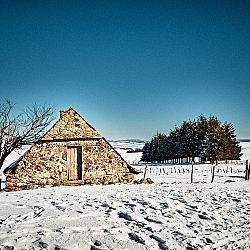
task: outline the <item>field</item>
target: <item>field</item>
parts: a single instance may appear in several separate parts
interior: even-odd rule
[[[113,142],[115,147],[123,157],[137,168],[144,172],[147,165],[146,177],[150,178],[156,183],[149,185],[128,184],[100,186],[60,187],[50,187],[34,190],[5,193],[7,192],[0,192],[0,249],[97,249],[194,249],[250,249],[250,225],[249,221],[250,211],[250,182],[243,180],[245,165],[220,165],[216,170],[215,182],[211,184],[211,165],[195,165],[194,178],[194,183],[190,184],[190,165],[136,164],[141,153],[126,153],[128,148],[138,148],[140,143]],[[243,157],[247,158],[249,154],[249,144],[245,143],[243,150]],[[138,179],[142,177],[144,173],[138,175]]]

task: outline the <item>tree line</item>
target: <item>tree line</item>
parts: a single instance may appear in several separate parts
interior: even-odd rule
[[[195,157],[199,157],[203,161],[209,161],[212,163],[216,163],[220,160],[235,160],[240,159],[241,153],[241,148],[236,139],[235,130],[232,123],[226,122],[222,124],[216,116],[205,117],[204,115],[201,115],[192,121],[183,121],[179,127],[176,126],[168,135],[162,133],[158,133],[152,137],[151,141],[145,144],[143,150],[141,161],[148,162],[170,162],[178,163],[181,159],[186,158],[193,162]]]

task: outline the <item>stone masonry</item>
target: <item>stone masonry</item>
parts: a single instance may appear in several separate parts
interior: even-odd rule
[[[16,162],[10,165],[4,172],[6,176],[6,190],[9,191],[27,189],[31,189],[41,187],[48,185],[71,185],[94,184],[101,184],[124,183],[131,182],[134,178],[136,171],[130,166],[126,162],[98,132],[92,127],[74,110],[71,108],[65,111],[61,111],[60,118],[51,129]],[[80,149],[78,155],[72,153],[74,150],[70,152],[71,148]],[[79,175],[73,175],[76,171]]]

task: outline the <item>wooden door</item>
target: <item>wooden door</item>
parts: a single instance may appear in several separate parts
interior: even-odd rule
[[[82,160],[82,147],[81,147],[75,146],[77,147],[68,147],[68,158],[67,156],[68,162],[68,179],[71,180],[82,180],[83,171]]]

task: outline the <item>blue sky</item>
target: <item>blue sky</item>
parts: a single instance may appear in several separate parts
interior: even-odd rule
[[[157,131],[168,133],[170,129],[184,120],[196,118],[202,113],[207,116],[215,115],[222,121],[229,121],[233,123],[239,138],[250,138],[250,1],[98,1],[4,1],[0,2],[0,64],[0,99],[9,98],[16,103],[17,108],[21,109],[34,103],[52,105],[57,111],[72,106],[90,123],[106,137],[110,139],[127,138],[149,139]]]

